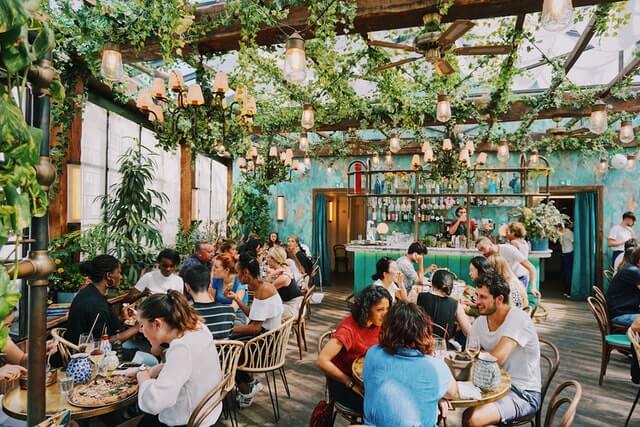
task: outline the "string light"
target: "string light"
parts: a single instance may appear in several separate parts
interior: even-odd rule
[[[306,65],[305,42],[299,33],[295,32],[287,39],[286,46],[284,69],[284,79],[291,83],[300,84],[306,79]]]
[[[398,137],[397,133],[392,133],[390,138],[389,149],[394,154],[399,152],[401,148],[400,141],[399,137]]]
[[[124,70],[121,53],[116,45],[112,44],[106,44],[102,53],[100,74],[106,79],[112,81],[119,81],[123,79],[124,75]]]
[[[547,31],[558,32],[564,30],[571,24],[573,16],[573,6],[571,0],[544,0],[542,12],[542,25]]]
[[[607,130],[607,117],[606,104],[599,99],[592,107],[592,111],[590,117],[590,128],[591,132],[599,135],[603,133]]]
[[[303,109],[302,115],[301,122],[302,127],[307,130],[308,130],[314,127],[315,113],[313,107],[310,103],[305,103]]]
[[[628,143],[632,142],[635,138],[632,122],[628,120],[621,121],[621,125],[619,133],[619,138],[622,143]]]
[[[449,121],[452,115],[451,110],[449,99],[447,95],[442,94],[438,95],[438,99],[436,109],[436,117],[438,121],[444,123]]]

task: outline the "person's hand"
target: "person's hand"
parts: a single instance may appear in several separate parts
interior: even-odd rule
[[[136,375],[137,380],[138,384],[141,384],[151,379],[151,377],[149,373],[149,370],[145,370],[141,371],[138,371]]]
[[[228,298],[234,301],[238,300],[237,299],[237,296],[235,292],[232,291],[234,290],[228,289],[224,291],[224,295]]]
[[[27,373],[27,369],[18,365],[14,365],[8,364],[0,367],[0,380],[9,381],[14,380]]]
[[[364,390],[361,384],[355,381],[351,389],[353,392],[361,396],[362,397],[364,397]]]
[[[458,221],[461,222],[467,222],[467,214],[465,213],[463,214],[461,214]]]
[[[150,288],[145,288],[144,291],[143,291],[141,296],[144,297],[150,296],[152,294],[150,290],[148,289]]]
[[[151,378],[157,378],[164,366],[164,363],[160,363],[148,369],[148,372]]]
[[[58,341],[55,339],[51,339],[46,342],[46,354],[48,355],[55,354],[58,350]]]
[[[633,322],[630,327],[631,330],[635,332],[640,332],[640,316],[633,321]]]
[[[541,294],[539,290],[535,289],[531,291],[532,294],[539,299],[541,298]]]
[[[404,275],[401,271],[397,272],[394,280],[396,284],[397,285],[401,288],[403,288]]]
[[[138,371],[139,373],[139,368],[137,367],[130,367],[132,368],[127,368],[125,371],[125,376],[132,378],[137,376]]]

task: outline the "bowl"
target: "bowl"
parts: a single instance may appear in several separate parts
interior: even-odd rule
[[[48,371],[47,370],[46,377],[45,386],[49,386],[57,382],[57,369],[52,369]],[[26,390],[28,387],[28,376],[24,375],[19,378],[19,382],[20,388]]]
[[[449,353],[444,359],[445,362],[450,369],[454,378],[458,381],[468,381],[470,378],[472,363],[472,358],[465,353],[459,352],[455,352],[453,353]]]

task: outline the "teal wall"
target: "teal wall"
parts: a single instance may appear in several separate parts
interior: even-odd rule
[[[312,190],[318,188],[345,188],[347,180],[346,170],[349,163],[355,159],[333,159],[321,158],[312,160],[311,168],[303,175],[294,173],[292,182],[281,183],[272,187],[269,199],[273,221],[273,229],[279,233],[282,239],[291,234],[297,234],[304,243],[312,244]],[[604,176],[599,176],[594,172],[599,162],[599,156],[585,156],[575,152],[560,152],[546,155],[553,170],[551,177],[551,185],[588,185],[601,184],[605,185],[604,198],[604,230],[605,266],[609,265],[610,252],[606,247],[606,236],[610,227],[620,222],[622,213],[629,210],[639,215],[638,204],[640,197],[640,164],[632,171],[610,169]],[[508,221],[506,210],[488,207],[474,208],[472,215],[475,218],[492,218],[498,223]],[[288,213],[285,221],[277,222],[275,218],[275,201],[277,195],[285,195]],[[411,160],[411,156],[396,156],[396,167],[408,168]],[[507,166],[517,166],[519,161],[517,155],[513,154]],[[489,166],[497,166],[495,155],[490,155]],[[330,161],[333,165],[333,172],[329,175],[326,168]],[[640,227],[636,225],[636,232],[640,235]],[[233,174],[239,174],[236,168]]]

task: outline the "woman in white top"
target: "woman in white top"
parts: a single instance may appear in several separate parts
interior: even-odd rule
[[[182,294],[170,289],[166,294],[155,294],[148,297],[139,305],[138,314],[142,332],[154,348],[159,348],[163,344],[169,346],[165,354],[165,363],[157,365],[147,370],[139,370],[136,374],[139,386],[138,397],[138,405],[146,415],[138,426],[177,426],[186,425],[193,411],[203,398],[223,380],[218,354],[211,334]],[[222,410],[222,403],[206,418],[203,425],[210,426],[216,423]]]
[[[510,289],[509,305],[522,309],[527,308],[528,304],[527,292],[523,284],[514,274],[505,258],[500,255],[492,255],[488,257],[488,261],[498,275],[502,277],[505,282],[509,285]]]
[[[250,290],[254,292],[254,298],[250,308],[231,290],[226,291],[225,296],[235,301],[248,317],[249,323],[245,325],[235,326],[232,331],[231,339],[249,339],[262,333],[271,330],[280,326],[283,312],[283,304],[277,289],[270,283],[260,280],[260,265],[257,259],[246,253],[241,253],[237,264],[236,271],[241,282],[247,284]],[[258,382],[253,381],[251,375],[239,372],[236,376],[236,383],[240,392],[238,398],[241,409],[250,406],[256,394],[261,388]]]
[[[406,289],[403,283],[404,275],[399,269],[396,262],[387,257],[382,257],[376,264],[376,273],[371,277],[374,281],[373,285],[384,287],[390,294],[393,302],[397,299],[404,301],[408,300]]]
[[[523,224],[519,222],[512,222],[507,227],[507,234],[506,236],[510,244],[518,249],[518,251],[528,259],[529,253],[529,243],[525,240],[526,234],[526,230]]]
[[[183,279],[175,273],[176,267],[180,262],[180,256],[175,250],[166,248],[162,250],[158,255],[156,260],[158,267],[143,275],[125,297],[124,302],[131,303],[144,296],[157,293],[165,293],[169,290],[175,290],[183,294],[184,288]]]

